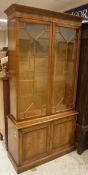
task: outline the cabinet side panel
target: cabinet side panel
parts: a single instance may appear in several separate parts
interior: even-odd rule
[[[4,126],[5,128],[4,123],[4,107],[3,103],[4,105],[3,94],[3,82],[4,81],[0,80],[0,131],[2,134],[4,138],[5,133],[4,129],[5,130]]]
[[[18,157],[18,132],[13,122],[8,118],[8,150],[9,152],[16,162],[17,164],[19,160]]]
[[[16,29],[15,31],[16,25],[16,21],[14,19],[10,19],[12,20],[9,20],[8,27],[8,41],[9,57],[9,77],[10,93],[10,114],[14,116],[15,118],[16,116]]]

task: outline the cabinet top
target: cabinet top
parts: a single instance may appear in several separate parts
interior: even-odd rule
[[[78,16],[70,15],[65,13],[52,11],[38,8],[26,6],[17,4],[13,4],[5,10],[5,14],[6,13],[8,17],[12,15],[14,12],[18,12],[23,13],[32,14],[44,16],[57,18],[61,19],[59,18],[64,19],[66,20],[66,19],[75,21],[78,22],[76,21],[81,22],[82,22],[82,20],[83,18]]]

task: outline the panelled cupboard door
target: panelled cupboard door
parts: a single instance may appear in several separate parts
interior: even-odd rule
[[[25,129],[21,131],[20,135],[21,141],[20,139],[20,144],[22,148],[21,152],[22,151],[21,155],[22,157],[20,158],[22,163],[24,163],[30,160],[31,161],[36,160],[48,155],[49,151],[50,134],[50,126],[47,122],[47,124],[37,125],[39,126],[34,126],[30,128]]]
[[[51,134],[52,140],[51,149],[52,153],[53,151],[62,150],[66,148],[70,147],[74,145],[75,137],[75,129],[76,125],[75,121],[76,123],[75,119],[64,119],[66,120],[62,120],[54,121],[52,124],[52,129]]]

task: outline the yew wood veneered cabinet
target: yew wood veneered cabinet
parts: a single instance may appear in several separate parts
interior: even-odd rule
[[[8,117],[8,150],[9,156],[18,173],[24,171],[62,155],[71,151],[75,148],[75,133],[77,113],[75,110],[75,104],[77,81],[79,59],[80,39],[80,35],[82,18],[56,12],[24,6],[22,5],[13,4],[5,11],[8,16],[8,30],[9,52],[9,75],[10,97],[10,114]]]

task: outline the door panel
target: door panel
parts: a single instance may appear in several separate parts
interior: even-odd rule
[[[21,136],[22,140],[21,139],[22,147],[22,162],[28,161],[29,160],[33,160],[31,159],[35,160],[35,159],[43,157],[43,156],[48,154],[49,150],[49,144],[50,130],[50,126],[47,124],[44,124],[36,126],[26,129],[25,129],[21,132]]]
[[[68,119],[68,117],[65,121],[61,120],[60,120],[53,122],[53,126],[52,137],[52,150],[63,149],[64,146],[68,146],[68,145],[70,146],[74,144],[75,136],[75,124],[76,126],[75,117],[73,121],[73,119]]]
[[[77,30],[68,28],[60,27],[56,26],[55,33],[55,41],[54,48],[55,46],[54,59],[54,66],[53,85],[53,89],[52,106],[52,113],[59,112],[65,110],[67,110],[73,107],[74,91],[75,81],[76,75],[75,77],[76,52],[76,39],[77,39],[76,35],[76,31]]]
[[[19,94],[18,102],[19,106],[18,107],[18,111],[20,118],[30,117],[37,116],[42,116],[46,115],[47,111],[48,88],[48,71],[49,53],[49,49],[50,29],[50,25],[46,24],[26,23],[24,23],[20,22],[19,45],[20,45],[19,56],[19,82],[18,96]]]

